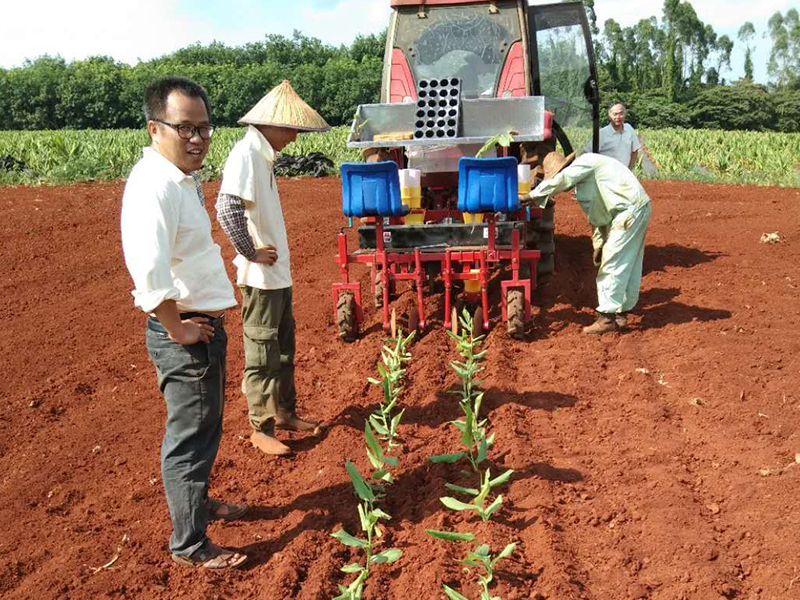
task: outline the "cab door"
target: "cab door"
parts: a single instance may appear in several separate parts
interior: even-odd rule
[[[575,150],[590,150],[596,153],[599,147],[599,102],[595,56],[586,11],[582,2],[565,2],[556,4],[532,5],[528,7],[528,28],[532,86],[534,95],[544,95],[546,109],[554,115],[554,132],[566,154]]]

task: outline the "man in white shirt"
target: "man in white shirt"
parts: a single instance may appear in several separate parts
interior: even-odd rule
[[[275,428],[299,431],[317,431],[319,422],[297,417],[294,369],[295,341],[295,323],[292,306],[292,284],[288,243],[278,189],[273,170],[276,153],[295,140],[299,131],[322,131],[330,129],[326,122],[294,92],[287,80],[267,95],[239,121],[249,126],[243,139],[234,146],[226,162],[217,204],[218,220],[236,250],[237,282],[243,294],[242,312],[245,359],[243,390],[247,397],[252,444],[265,454],[286,455],[292,450],[275,437]]]
[[[632,170],[635,166],[642,146],[635,130],[631,125],[625,122],[626,108],[622,103],[612,105],[608,112],[610,123],[599,130],[599,154],[614,158]],[[591,142],[585,147],[585,152],[592,152]]]
[[[593,229],[593,243],[596,263],[599,268],[597,276],[598,318],[595,323],[582,329],[586,334],[600,334],[627,327],[626,313],[635,307],[639,298],[646,233],[651,215],[650,199],[640,183],[630,170],[612,158],[592,153],[584,153],[573,161],[574,153],[567,158],[556,152],[551,152],[545,158],[543,164],[545,178],[529,195],[537,206],[544,207],[552,195],[575,188],[575,196]]]
[[[179,564],[216,569],[239,566],[247,556],[215,545],[206,537],[207,522],[214,519],[232,520],[244,515],[248,506],[224,503],[208,497],[208,481],[222,434],[227,337],[223,327],[225,310],[236,305],[233,289],[226,273],[219,246],[212,241],[210,219],[204,207],[201,184],[192,175],[202,167],[213,134],[208,98],[202,87],[185,78],[169,77],[154,81],[145,91],[145,116],[151,143],[130,173],[123,196],[121,222],[123,250],[126,264],[134,283],[134,304],[149,315],[145,340],[166,404],[167,414],[161,450],[162,477],[173,527],[169,545],[173,561]]]

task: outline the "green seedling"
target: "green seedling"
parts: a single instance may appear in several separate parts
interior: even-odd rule
[[[381,359],[383,364],[378,364],[380,379],[368,378],[369,383],[382,387],[383,397],[377,410],[368,417],[369,422],[381,440],[387,443],[387,450],[390,451],[398,445],[395,441],[398,427],[404,411],[393,414],[403,388],[401,382],[405,374],[404,364],[410,360],[411,356],[407,349],[417,332],[412,332],[405,338],[400,330],[396,339],[387,341],[381,352]],[[393,341],[393,345],[387,345]]]
[[[498,145],[505,147],[509,147],[514,140],[513,131],[510,130],[506,132],[497,134],[488,139],[487,141],[476,154],[476,158],[481,158],[488,151]]]
[[[448,489],[464,494],[474,496],[472,503],[465,503],[451,497],[446,496],[439,499],[446,506],[454,510],[461,511],[467,510],[476,512],[484,522],[488,521],[491,517],[502,505],[502,495],[498,495],[488,506],[486,505],[491,489],[507,482],[514,470],[508,470],[492,480],[489,468],[487,469],[483,478],[480,489],[462,487],[452,484],[445,484]]]
[[[500,596],[492,596],[489,591],[489,586],[494,577],[494,569],[499,561],[511,555],[517,545],[511,542],[495,557],[491,557],[491,550],[489,544],[480,544],[475,550],[468,553],[460,563],[468,567],[482,567],[485,573],[479,576],[479,582],[482,588],[479,600],[501,600]],[[474,536],[470,533],[458,533],[433,530],[425,530],[431,537],[448,541],[474,541]],[[444,584],[444,591],[450,600],[471,600]]]
[[[331,535],[347,546],[362,549],[365,554],[364,564],[357,562],[349,564],[342,568],[343,572],[353,574],[357,573],[358,577],[348,586],[339,586],[340,595],[333,600],[360,600],[363,589],[363,583],[368,578],[372,564],[389,563],[397,560],[403,555],[401,550],[393,548],[374,553],[374,543],[376,539],[381,537],[383,533],[379,524],[380,520],[389,520],[391,516],[375,506],[378,496],[373,487],[360,473],[355,465],[349,459],[346,463],[346,468],[356,493],[360,501],[358,510],[362,532],[366,535],[366,539],[354,536],[342,529]]]
[[[460,319],[461,333],[457,335],[449,331],[447,332],[456,342],[457,349],[463,360],[449,362],[461,381],[461,387],[450,392],[459,396],[460,406],[466,417],[462,420],[451,421],[461,432],[461,439],[466,451],[430,457],[432,462],[454,463],[466,457],[475,472],[480,472],[479,464],[486,458],[487,450],[494,443],[494,435],[486,436],[486,419],[481,420],[479,416],[484,393],[478,388],[484,382],[475,377],[484,369],[479,363],[485,355],[486,351],[477,351],[478,346],[483,342],[484,336],[472,336],[472,317],[465,308]]]

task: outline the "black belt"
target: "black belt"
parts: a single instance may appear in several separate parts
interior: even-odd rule
[[[181,320],[185,320],[197,317],[208,319],[208,324],[212,325],[215,328],[224,328],[225,315],[224,314],[218,317],[213,317],[207,314],[196,312],[187,312],[178,314]],[[156,331],[163,333],[168,333],[166,329],[156,317],[150,316],[148,320],[148,327]]]

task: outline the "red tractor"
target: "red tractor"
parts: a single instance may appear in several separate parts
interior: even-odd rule
[[[565,154],[598,143],[598,101],[595,62],[588,21],[582,1],[532,6],[525,0],[390,0],[393,10],[387,35],[380,104],[358,106],[347,146],[361,148],[366,162],[343,165],[343,211],[351,220],[358,219],[359,249],[349,253],[344,232],[339,237],[338,263],[343,281],[333,285],[333,303],[340,336],[347,341],[357,337],[362,316],[360,284],[351,281],[349,267],[353,264],[370,265],[374,303],[383,309],[383,328],[391,329],[389,304],[397,281],[414,281],[417,301],[407,317],[409,329],[425,327],[424,289],[441,280],[444,284],[444,327],[457,327],[456,303],[474,304],[473,328],[479,333],[490,327],[489,285],[501,278],[501,316],[511,335],[522,336],[531,317],[531,296],[539,277],[554,271],[554,205],[541,209],[520,207],[516,197],[519,181],[515,165],[529,165],[534,186],[544,154],[560,145]],[[413,169],[421,174],[419,199],[407,203],[399,189],[400,169]],[[489,158],[474,158],[482,151]]]

